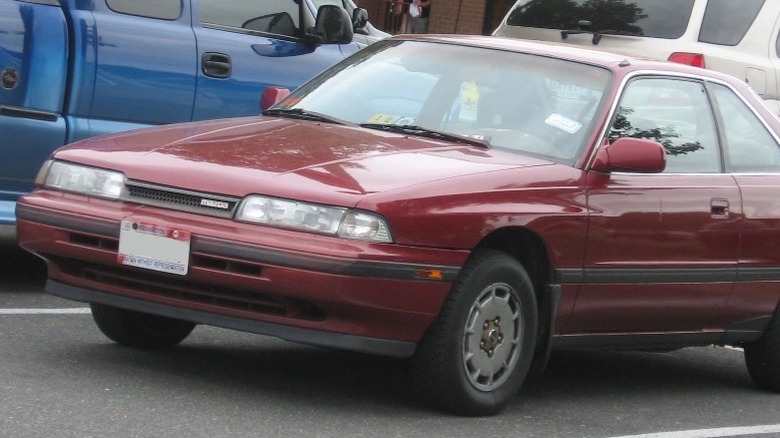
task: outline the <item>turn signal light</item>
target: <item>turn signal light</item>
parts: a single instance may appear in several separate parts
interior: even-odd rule
[[[675,52],[670,55],[668,59],[670,61],[702,68],[705,68],[704,54],[695,53],[679,52]]]

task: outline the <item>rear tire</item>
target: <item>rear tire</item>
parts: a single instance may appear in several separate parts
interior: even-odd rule
[[[474,254],[461,272],[439,314],[418,345],[412,364],[413,379],[420,396],[437,408],[456,414],[473,416],[494,414],[506,406],[518,392],[528,372],[534,352],[538,320],[536,299],[532,282],[522,265],[514,258],[503,252],[488,250]]]
[[[744,345],[744,350],[747,368],[752,379],[759,388],[775,392],[780,392],[780,306],[763,335],[758,341],[749,343]]]
[[[168,348],[175,346],[185,339],[195,327],[195,323],[144,313],[114,307],[96,303],[90,303],[93,318],[101,332],[116,343],[127,346],[145,349]]]

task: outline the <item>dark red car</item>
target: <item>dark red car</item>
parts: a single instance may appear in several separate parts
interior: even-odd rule
[[[749,371],[758,386],[780,392],[780,123],[745,83],[711,71],[581,49],[489,37],[424,36],[394,38],[374,44],[322,74],[257,117],[166,126],[82,141],[56,151],[40,172],[37,189],[20,200],[17,211],[19,243],[48,261],[49,293],[90,303],[98,327],[117,343],[145,348],[170,347],[182,341],[198,323],[269,335],[301,343],[409,358],[420,394],[439,408],[468,415],[495,413],[512,399],[529,373],[541,371],[551,349],[667,349],[710,344],[744,347]]]

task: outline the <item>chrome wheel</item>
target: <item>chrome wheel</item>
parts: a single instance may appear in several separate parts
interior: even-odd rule
[[[523,318],[522,305],[515,290],[509,285],[502,283],[496,283],[484,288],[472,305],[464,329],[462,359],[465,372],[471,384],[480,391],[492,391],[501,386],[509,377],[516,366],[520,355],[523,338]]]

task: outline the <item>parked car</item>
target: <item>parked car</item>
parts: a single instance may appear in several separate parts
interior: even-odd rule
[[[407,36],[377,42],[316,77],[257,117],[178,124],[87,139],[57,150],[39,172],[36,190],[20,199],[17,209],[19,244],[47,260],[49,293],[90,304],[97,326],[116,343],[143,348],[170,347],[184,340],[196,324],[210,324],[309,344],[411,359],[415,388],[436,407],[466,415],[491,414],[511,401],[529,373],[541,372],[551,349],[668,349],[715,344],[744,347],[750,374],[758,387],[780,392],[780,196],[780,121],[748,86],[730,76],[704,69],[565,46],[481,36]],[[272,104],[288,93],[286,89],[267,87],[263,97]]]
[[[259,114],[258,100],[266,85],[281,85],[292,89],[373,41],[364,35],[353,40],[353,31],[363,32],[370,27],[365,10],[351,7],[347,13],[344,5],[327,5],[323,14],[318,3],[310,0],[235,0],[228,3],[216,0],[163,0],[159,1],[117,0],[78,1],[72,0],[0,0],[0,132],[0,155],[0,227],[13,228],[16,197],[31,190],[36,171],[54,149],[70,142],[100,134],[158,124]]]
[[[775,113],[780,113],[780,2],[772,0],[682,0],[678,1],[658,0],[626,0],[603,2],[580,0],[518,0],[495,31],[495,35],[537,40],[554,41],[669,60],[725,72],[746,81],[766,100]]]

